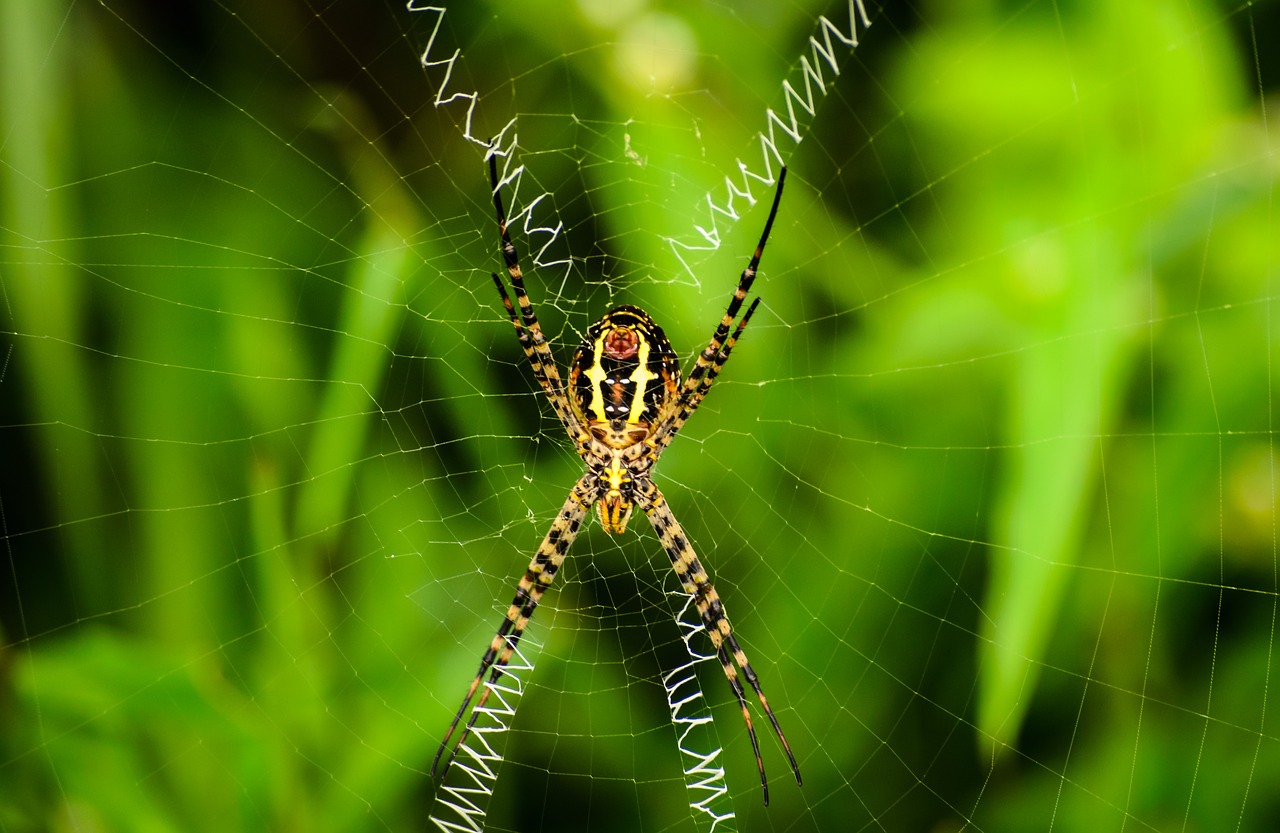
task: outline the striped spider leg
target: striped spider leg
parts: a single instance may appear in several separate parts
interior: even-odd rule
[[[432,771],[433,777],[451,738],[481,684],[485,673],[492,668],[490,683],[497,684],[515,650],[526,626],[547,587],[551,584],[590,507],[597,497],[595,483],[585,474],[575,485],[519,583],[515,596],[433,760]],[[526,291],[516,249],[511,241],[500,193],[496,156],[490,153],[489,164],[494,206],[502,241],[501,250],[519,313],[497,273],[490,274],[536,379],[550,400],[559,420],[581,451],[587,438],[577,415],[569,405],[554,358]],[[486,686],[445,765],[446,772],[481,714],[491,690]]]
[[[659,489],[650,481],[646,481],[644,491],[637,498],[637,503],[646,513],[669,558],[685,592],[692,596],[712,645],[741,710],[758,767],[765,806],[769,804],[769,789],[758,741],[748,706],[746,695],[734,661],[754,691],[786,754],[798,785],[803,784],[798,765],[777,719],[767,701],[757,675],[737,640],[719,597],[681,527]]]
[[[760,298],[756,296],[730,336],[729,331],[756,277],[759,264],[776,216],[785,183],[787,170],[785,166],[780,169],[773,202],[760,239],[747,267],[743,271],[725,312],[706,348],[699,355],[677,398],[655,433],[659,452],[668,445],[680,428],[700,403],[728,359],[731,351],[758,306]]]
[[[635,506],[647,515],[684,589],[692,597],[742,713],[756,759],[766,806],[769,799],[767,779],[741,676],[747,680],[780,741],[798,784],[802,783],[798,765],[752,667],[737,640],[716,591],[650,473],[660,455],[709,391],[760,301],[756,297],[741,318],[737,317],[749,292],[779,206],[786,170],[780,171],[773,202],[761,239],[712,337],[682,385],[679,361],[662,330],[643,309],[627,305],[615,307],[589,328],[570,365],[567,382],[561,378],[526,291],[501,200],[495,154],[489,155],[490,180],[511,292],[495,273],[493,281],[535,376],[586,467],[532,559],[437,752],[432,767],[433,776],[468,708],[472,712],[445,763],[446,772],[474,727],[493,686],[500,680],[536,607],[555,576],[592,505],[596,505],[602,527],[609,534],[623,533]],[[490,682],[470,708],[488,673]]]

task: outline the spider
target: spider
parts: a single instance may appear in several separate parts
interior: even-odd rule
[[[502,204],[495,156],[491,151],[488,162],[503,257],[516,303],[496,273],[491,276],[535,377],[587,469],[577,480],[520,581],[512,602],[488,648],[432,764],[432,776],[487,672],[492,675],[445,764],[445,774],[474,726],[492,688],[501,677],[535,609],[554,578],[592,505],[597,505],[601,525],[608,534],[622,534],[635,507],[645,512],[686,593],[693,597],[703,625],[739,705],[756,758],[766,807],[769,802],[768,783],[742,680],[752,687],[785,752],[798,785],[802,784],[798,765],[753,669],[736,638],[718,594],[651,474],[657,460],[708,392],[760,302],[757,296],[734,326],[734,322],[751,287],[780,202],[787,169],[780,169],[772,206],[758,244],[713,335],[682,385],[679,361],[661,328],[640,308],[628,305],[617,306],[588,328],[569,368],[567,386],[562,379],[528,296]]]

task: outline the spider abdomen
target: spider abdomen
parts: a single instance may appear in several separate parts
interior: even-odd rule
[[[571,365],[569,383],[572,403],[579,416],[596,438],[614,447],[625,447],[644,440],[658,421],[665,404],[676,395],[680,382],[679,362],[662,329],[641,309],[627,304],[614,308],[589,327]]]

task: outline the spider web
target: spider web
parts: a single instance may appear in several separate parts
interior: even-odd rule
[[[1276,277],[1275,2],[760,3],[208,3],[61,2],[0,5],[0,358],[4,474],[0,481],[0,830],[574,830],[1275,830],[1280,742],[1272,701],[1278,600],[1272,325]],[[765,720],[755,711],[772,803],[765,809],[743,721],[656,540],[643,522],[615,537],[588,523],[531,623],[513,667],[444,785],[430,779],[431,758],[531,555],[581,468],[529,372],[487,273],[501,265],[483,158],[494,136],[531,296],[562,366],[588,324],[614,303],[637,303],[655,316],[687,363],[706,342],[760,231],[778,164],[789,165],[788,186],[755,289],[763,303],[710,396],[658,464],[656,478],[707,567],[805,774],[797,789]]]

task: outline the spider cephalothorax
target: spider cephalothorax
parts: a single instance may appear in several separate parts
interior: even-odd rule
[[[650,472],[654,464],[709,390],[758,305],[759,297],[738,317],[753,281],[780,202],[787,169],[780,170],[772,207],[759,242],[708,345],[700,353],[688,376],[682,382],[679,361],[661,328],[642,310],[632,305],[617,306],[589,327],[572,361],[566,383],[562,379],[526,291],[502,206],[495,154],[490,151],[489,166],[504,261],[516,303],[497,274],[492,277],[534,375],[586,466],[519,582],[514,599],[489,646],[434,760],[433,773],[486,673],[491,670],[490,687],[498,682],[546,588],[550,585],[591,506],[596,504],[603,529],[612,534],[623,533],[634,507],[647,515],[686,593],[691,595],[744,718],[757,762],[766,806],[769,788],[741,678],[752,687],[782,746],[799,785],[799,768],[757,677],[735,635],[716,591]],[[492,689],[486,686],[446,764],[446,769],[471,731]]]

